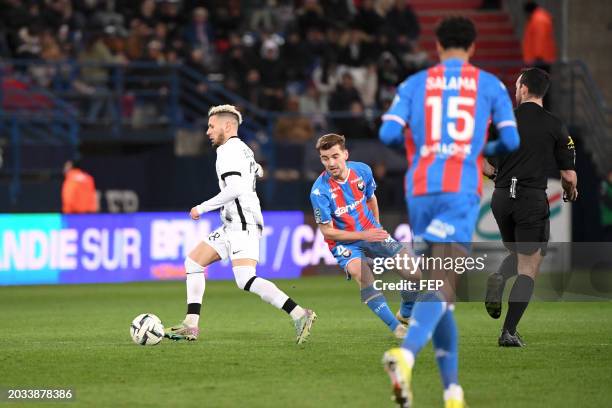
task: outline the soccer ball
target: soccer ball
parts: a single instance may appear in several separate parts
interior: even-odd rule
[[[132,322],[130,328],[130,332],[132,339],[136,344],[143,345],[156,345],[160,343],[164,337],[164,328],[160,319],[155,314],[139,314]]]

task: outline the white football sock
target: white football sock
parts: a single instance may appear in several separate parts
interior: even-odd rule
[[[292,300],[272,282],[255,275],[255,267],[243,266],[238,266],[233,268],[237,284],[239,288],[246,290],[259,295],[261,299],[279,309],[285,310],[295,321],[305,314],[304,310]]]
[[[306,312],[301,306],[297,305],[290,313],[290,315],[293,320],[297,320],[304,316],[306,313]]]
[[[187,304],[197,303],[201,305],[205,289],[205,281],[204,268],[188,257],[185,260],[186,281],[187,297]],[[187,314],[184,322],[189,326],[198,326],[199,320],[199,314]]]

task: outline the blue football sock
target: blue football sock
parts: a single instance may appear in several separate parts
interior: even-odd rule
[[[418,291],[404,291],[406,290],[400,292],[402,300],[400,308],[400,313],[402,317],[407,318],[411,318],[413,308],[417,297],[419,293]]]
[[[432,337],[434,331],[445,310],[445,305],[442,300],[444,296],[438,292],[422,292],[418,298],[413,308],[410,326],[402,346],[412,352],[416,356]]]
[[[456,324],[452,310],[447,310],[440,320],[434,332],[432,340],[435,354],[444,388],[447,390],[450,384],[458,384],[458,337]]]
[[[399,322],[389,307],[383,294],[371,285],[361,290],[361,299],[389,328],[393,332],[399,324]]]

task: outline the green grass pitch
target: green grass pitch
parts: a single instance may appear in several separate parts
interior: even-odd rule
[[[208,281],[203,310],[202,334],[198,342],[190,343],[165,341],[153,348],[134,345],[129,336],[129,322],[142,312],[156,313],[167,326],[178,322],[184,314],[184,282],[173,282],[0,288],[0,387],[73,387],[76,391],[75,401],[60,404],[48,403],[44,406],[121,407],[125,406],[160,407],[391,407],[389,382],[379,363],[383,352],[399,343],[360,301],[356,285],[339,277],[309,277],[294,281],[277,281],[278,285],[301,304],[315,309],[319,316],[309,342],[304,346],[294,345],[294,326],[285,314],[262,302],[258,297],[236,289],[233,282]],[[460,303],[456,311],[460,332],[460,378],[470,407],[602,407],[612,405],[612,303],[538,303],[530,305],[520,329],[528,345],[525,349],[499,349],[496,344],[500,321],[490,320],[481,303]],[[431,348],[429,345],[418,358],[414,373],[415,402],[417,407],[442,407],[441,386]],[[19,406],[14,403],[0,402],[0,406]],[[397,300],[390,301],[392,308],[397,307]]]

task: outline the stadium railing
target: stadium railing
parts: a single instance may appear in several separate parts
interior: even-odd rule
[[[20,193],[22,176],[26,175],[38,175],[42,172],[57,171],[65,160],[73,159],[77,152],[79,129],[76,112],[73,107],[43,87],[38,86],[16,66],[6,61],[0,61],[0,154],[4,147],[9,154],[1,154],[0,177],[9,179],[9,199],[11,203],[16,204]]]
[[[40,101],[38,108],[7,104],[7,95],[0,93],[0,118],[11,154],[3,173],[12,175],[11,194],[15,202],[19,189],[19,175],[27,171],[28,166],[23,166],[19,155],[21,143],[60,144],[71,146],[66,152],[75,155],[79,137],[86,138],[93,134],[99,140],[121,141],[136,138],[143,140],[159,138],[170,141],[175,139],[178,132],[187,129],[195,133],[206,131],[207,111],[211,106],[224,103],[236,104],[244,114],[244,122],[240,129],[240,136],[254,147],[259,160],[265,162],[269,176],[263,192],[268,202],[276,202],[275,197],[292,195],[285,188],[288,183],[274,177],[277,170],[287,167],[296,172],[300,181],[309,181],[319,173],[320,165],[310,146],[294,142],[277,140],[273,137],[275,125],[279,118],[298,114],[327,125],[317,127],[316,135],[334,129],[333,122],[338,119],[354,118],[350,112],[330,112],[312,115],[264,110],[225,88],[221,83],[210,80],[200,72],[186,65],[139,62],[120,64],[78,63],[74,61],[49,62],[14,60],[4,60],[0,65],[3,84],[8,80],[19,80],[26,84],[25,88],[10,91],[15,95],[21,93],[30,104]],[[603,99],[583,63],[574,62],[559,65],[560,75],[567,79],[555,105],[565,120],[582,128],[590,136],[586,142],[601,171],[608,165],[611,145],[608,120]],[[403,171],[399,155],[388,149],[376,150],[367,140],[355,142],[357,149],[366,152],[362,158],[372,164],[383,162],[394,172]],[[512,84],[522,65],[521,61],[505,61],[487,62],[474,61],[477,66],[495,73],[506,83]],[[363,117],[372,124],[381,112],[366,109]]]

